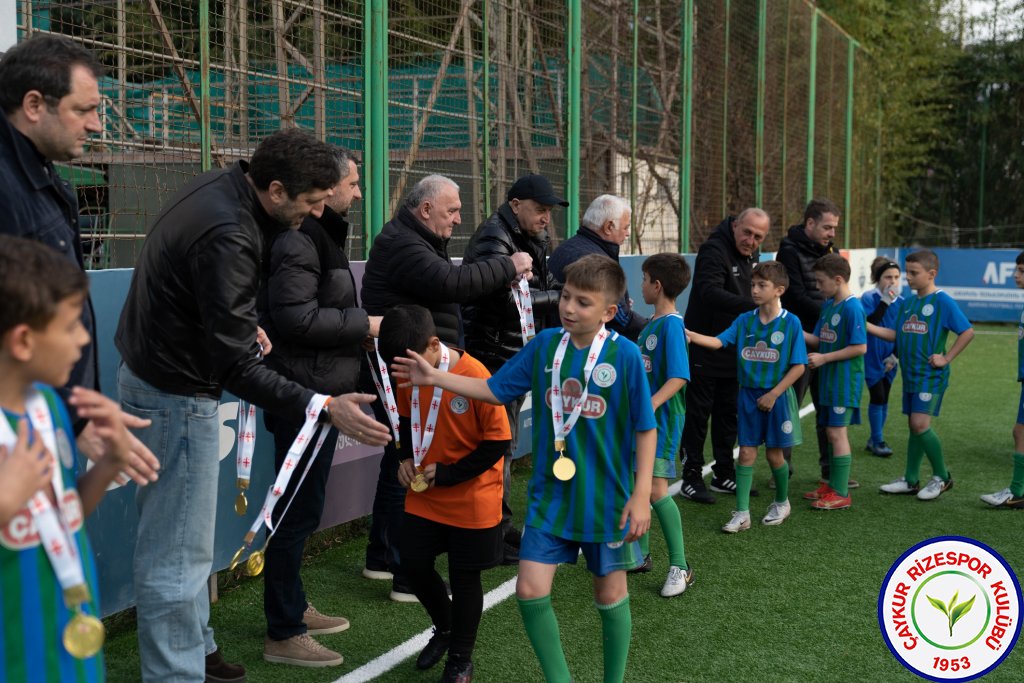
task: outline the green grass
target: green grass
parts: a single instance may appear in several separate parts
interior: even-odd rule
[[[727,495],[712,507],[677,499],[683,514],[688,559],[695,568],[696,582],[684,595],[667,601],[659,596],[668,557],[656,523],[652,538],[655,572],[629,578],[634,630],[627,676],[629,681],[918,681],[895,660],[883,642],[876,619],[876,599],[888,567],[910,546],[932,536],[954,534],[976,538],[997,550],[1021,576],[1024,571],[1024,512],[988,509],[977,496],[1008,485],[1017,398],[1015,337],[1007,327],[986,327],[954,365],[952,383],[935,427],[942,439],[955,487],[933,503],[878,494],[877,486],[902,475],[907,429],[900,411],[900,384],[893,388],[887,437],[897,454],[888,460],[863,453],[867,424],[852,428],[853,475],[863,486],[853,491],[854,507],[849,511],[818,512],[808,509],[799,496],[816,485],[817,459],[811,415],[803,421],[808,441],[793,455],[798,469],[792,483],[793,516],[783,526],[768,528],[757,523],[769,501],[768,468],[762,457],[756,465],[755,484],[763,492],[752,501],[753,530],[729,537],[718,530],[732,511]],[[365,538],[358,536],[316,549],[302,569],[308,595],[321,611],[346,615],[353,623],[350,631],[320,638],[324,644],[345,654],[345,665],[327,670],[305,670],[263,663],[262,581],[245,578],[223,589],[211,612],[218,642],[228,658],[246,664],[250,681],[329,681],[361,665],[430,626],[419,605],[400,605],[387,600],[390,584],[360,578]],[[600,681],[602,668],[600,622],[592,601],[591,578],[582,565],[558,569],[553,595],[569,665],[577,682]],[[543,680],[513,599],[484,613],[474,660],[479,681],[515,682]],[[122,615],[111,624],[106,654],[111,681],[138,681],[138,658],[133,621]],[[1009,682],[1024,679],[1024,645],[984,680]],[[441,671],[417,672],[409,659],[378,680],[401,682],[436,681]],[[515,499],[521,512],[530,466],[520,460],[515,470]],[[500,567],[485,573],[485,591],[515,575],[514,568]],[[926,460],[921,474],[931,476]]]

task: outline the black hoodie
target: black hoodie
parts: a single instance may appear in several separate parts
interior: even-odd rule
[[[790,282],[781,299],[784,308],[798,316],[805,331],[812,332],[818,318],[825,298],[818,288],[813,271],[813,264],[818,258],[834,251],[832,243],[826,246],[813,242],[807,235],[803,225],[790,226],[787,236],[781,240],[776,259],[785,266]]]
[[[749,258],[737,251],[733,229],[733,217],[726,218],[698,249],[692,281],[693,285],[685,315],[686,328],[705,335],[717,335],[729,327],[737,316],[755,308],[750,292],[752,267],[760,259],[757,250]],[[712,377],[734,377],[738,374],[735,349],[722,349],[714,351],[695,345],[690,345],[691,374]]]

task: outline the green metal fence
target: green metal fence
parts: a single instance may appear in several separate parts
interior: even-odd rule
[[[282,126],[300,126],[362,153],[365,201],[355,212],[349,254],[360,257],[411,185],[429,172],[449,175],[462,186],[463,221],[450,250],[458,256],[476,225],[500,204],[511,181],[526,171],[546,173],[574,205],[556,214],[555,239],[574,233],[587,202],[607,191],[629,197],[634,208],[632,252],[694,251],[725,215],[751,205],[764,206],[774,221],[767,248],[774,249],[786,226],[797,221],[809,196],[827,195],[845,208],[840,245],[857,248],[885,242],[878,106],[870,55],[827,16],[805,0],[602,0],[593,2],[540,0],[359,0],[114,0],[106,3],[18,2],[20,36],[40,31],[70,34],[97,51],[109,70],[101,84],[103,132],[81,159],[61,169],[78,185],[86,230],[94,239],[93,266],[130,266],[161,202],[197,172],[249,156],[261,137]]]

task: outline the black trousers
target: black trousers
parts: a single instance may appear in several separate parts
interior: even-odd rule
[[[284,494],[275,509],[273,516],[277,520],[276,530],[265,552],[264,587],[264,610],[268,626],[267,633],[273,640],[283,640],[306,632],[303,616],[307,603],[300,573],[305,542],[319,525],[324,506],[326,485],[337,440],[337,430],[332,427],[327,434],[320,452],[283,518],[284,509],[313,452],[317,439],[311,439]],[[267,416],[266,420],[268,429],[272,430],[275,444],[275,471],[279,471],[283,464],[288,450],[301,428]],[[263,500],[255,500],[251,503],[259,504]]]
[[[807,369],[794,385],[798,405],[802,404],[808,388],[810,388],[811,397],[816,413],[816,432],[819,454],[819,464],[822,479],[828,479],[830,470],[829,455],[829,447],[826,426],[817,422],[817,416],[821,410],[819,399],[819,390],[817,378],[817,370]],[[792,456],[792,448],[783,449],[785,460],[789,464],[791,473],[793,469],[791,460]]]
[[[704,462],[703,452],[708,429],[708,421],[710,416],[712,448],[715,462],[712,467],[714,478],[735,480],[735,469],[733,453],[737,437],[737,399],[739,386],[736,378],[723,378],[694,375],[686,388],[686,413],[681,448],[683,480],[690,483],[701,481]]]
[[[399,464],[398,451],[392,440],[385,447],[380,466],[372,510],[372,516],[366,552],[366,566],[374,568],[385,567],[394,574],[399,584],[404,583],[401,571],[399,548],[404,512],[406,489],[399,483],[397,475]],[[371,404],[376,420],[391,429],[386,410],[379,399]]]

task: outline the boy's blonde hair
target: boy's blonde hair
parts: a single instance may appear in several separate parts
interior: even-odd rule
[[[789,277],[784,265],[777,261],[764,261],[755,265],[752,271],[751,279],[757,279],[767,281],[776,286],[788,288],[789,284]]]
[[[604,256],[593,254],[582,257],[565,268],[565,283],[580,290],[604,293],[610,303],[618,303],[624,295],[626,288],[626,279],[622,268],[613,260]]]

